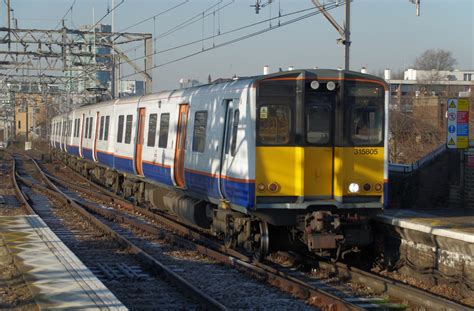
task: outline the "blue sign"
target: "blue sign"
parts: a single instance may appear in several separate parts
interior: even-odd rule
[[[457,127],[457,136],[468,136],[469,132],[468,124],[458,124]]]
[[[449,133],[455,133],[456,131],[456,127],[454,125],[450,125],[448,128]]]

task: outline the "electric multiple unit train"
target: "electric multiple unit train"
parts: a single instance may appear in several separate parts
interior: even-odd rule
[[[209,230],[223,238],[228,247],[243,247],[260,258],[272,250],[303,248],[321,254],[333,255],[369,245],[372,240],[369,219],[382,210],[387,199],[387,177],[388,87],[384,80],[374,76],[349,71],[317,70],[297,70],[224,82],[83,106],[52,120],[51,144],[57,156],[82,174],[149,208],[167,211],[184,221]]]

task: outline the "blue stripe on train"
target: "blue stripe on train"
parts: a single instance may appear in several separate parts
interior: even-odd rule
[[[83,158],[86,159],[93,161],[94,160],[92,154],[92,149],[86,148],[83,147],[82,154],[83,152]]]
[[[79,148],[78,146],[68,145],[67,148],[67,152],[73,155],[80,156],[79,153]]]
[[[173,183],[171,177],[171,170],[169,167],[165,167],[157,165],[155,165],[147,163],[142,163],[143,175],[144,173],[145,177],[164,184],[171,186],[173,186]]]
[[[133,160],[131,159],[127,159],[119,157],[114,156],[114,168],[121,171],[130,173],[135,174],[134,168],[133,165]]]
[[[243,206],[247,208],[254,208],[255,184],[251,183],[232,181],[225,179],[223,182],[223,191],[225,196],[231,203]],[[185,174],[185,180],[186,186],[189,191],[206,194],[208,196],[219,200],[220,196],[218,186],[219,180],[218,178],[202,174],[186,171]]]
[[[114,157],[112,154],[108,154],[100,151],[97,151],[97,159],[99,162],[100,163],[110,167],[114,167]]]

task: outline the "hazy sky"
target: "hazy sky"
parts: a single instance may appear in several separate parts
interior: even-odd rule
[[[474,69],[474,0],[421,0],[421,16],[416,17],[415,6],[407,0],[353,0],[352,5],[352,34],[351,69],[358,70],[364,65],[372,74],[388,67],[395,71],[409,67],[417,56],[428,48],[439,48],[452,51],[459,69]],[[343,66],[343,46],[336,44],[337,32],[321,15],[316,15],[284,27],[277,27],[278,19],[272,21],[273,30],[251,38],[197,55],[153,70],[155,91],[176,88],[180,78],[191,78],[206,81],[209,74],[213,78],[261,74],[263,65],[269,65],[272,72],[290,66],[297,68],[335,68]],[[250,5],[255,4],[256,0],[126,0],[115,12],[115,29],[119,31],[142,20],[183,2],[184,4],[169,12],[136,27],[126,30],[132,32],[148,32],[158,38],[154,52],[227,31],[272,17],[277,17],[279,11],[284,14],[313,7],[311,0],[273,0],[273,4],[262,9],[258,15]],[[74,0],[10,0],[20,28],[35,27],[45,29],[53,29]],[[270,27],[270,23],[266,22],[261,25],[183,48],[156,55],[153,61],[158,65],[246,35]],[[93,10],[96,20],[106,14],[107,8],[112,6],[112,0],[76,0],[72,13],[66,16],[66,25],[70,27],[93,23]],[[220,2],[215,8],[224,7],[219,12],[199,19],[191,25],[164,37],[159,36],[195,15]],[[344,8],[340,7],[330,11],[341,24]],[[5,25],[5,3],[1,0],[2,24]],[[143,55],[138,49],[129,53],[132,58]],[[282,23],[301,14],[279,19]],[[104,23],[111,23],[111,14],[104,19]],[[115,0],[116,5],[122,0]],[[332,3],[327,0],[321,2]]]

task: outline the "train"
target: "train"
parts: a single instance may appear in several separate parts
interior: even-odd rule
[[[335,257],[370,246],[374,238],[370,226],[370,220],[384,209],[387,202],[388,178],[387,148],[389,89],[385,81],[379,77],[351,71],[326,69],[303,69],[249,77],[241,77],[189,88],[167,91],[136,97],[123,98],[82,106],[52,119],[50,140],[52,152],[64,162],[84,176],[152,210],[166,212],[186,223],[207,230],[222,239],[227,247],[244,249],[260,259],[276,250],[303,249],[319,255]]]

